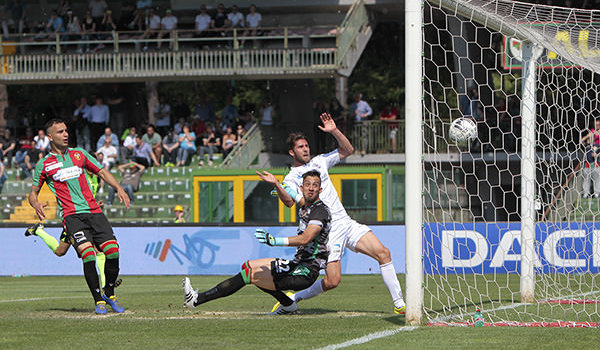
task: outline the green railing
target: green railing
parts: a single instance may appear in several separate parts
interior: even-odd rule
[[[235,145],[233,149],[224,160],[220,167],[232,169],[246,169],[256,160],[263,148],[262,134],[260,129],[257,124],[254,124],[239,142]]]
[[[368,24],[368,14],[363,0],[357,0],[352,5],[341,25],[338,28],[337,49],[338,47],[336,62],[337,67],[345,67],[347,55],[351,48],[356,45],[356,40],[360,31]]]

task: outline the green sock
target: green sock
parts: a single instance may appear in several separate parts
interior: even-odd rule
[[[36,235],[41,238],[52,251],[55,252],[59,245],[59,243],[54,237],[47,233],[41,227],[36,230],[35,235]]]
[[[105,254],[99,251],[96,255],[96,263],[99,273],[100,285],[103,289],[104,288],[106,279],[105,278],[105,270],[104,272],[106,258]]]

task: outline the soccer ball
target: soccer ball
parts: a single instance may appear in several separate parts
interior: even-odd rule
[[[456,119],[451,123],[449,131],[449,137],[453,140],[459,142],[463,142],[473,140],[477,138],[477,126],[475,122],[470,118],[461,117],[461,118]]]

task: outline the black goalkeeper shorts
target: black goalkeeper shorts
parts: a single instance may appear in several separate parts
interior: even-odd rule
[[[89,242],[98,247],[103,243],[110,240],[117,240],[111,226],[106,217],[103,213],[82,213],[80,214],[73,214],[66,217],[63,222],[64,228],[67,233],[67,242],[77,248],[84,243]]]
[[[297,291],[305,289],[311,286],[317,279],[319,275],[319,270],[315,268],[302,265],[295,262],[284,259],[277,258],[271,262],[271,273],[273,277],[275,286],[279,290],[292,290]]]

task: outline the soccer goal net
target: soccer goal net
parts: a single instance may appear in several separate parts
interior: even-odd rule
[[[443,325],[469,325],[477,308],[481,310],[486,322],[496,325],[548,326],[598,326],[600,321],[600,158],[600,35],[600,11],[546,6],[514,1],[452,0],[425,0],[422,9],[422,163],[423,306],[426,323]],[[471,118],[477,125],[475,139],[453,140],[449,137],[450,123],[458,118]]]

